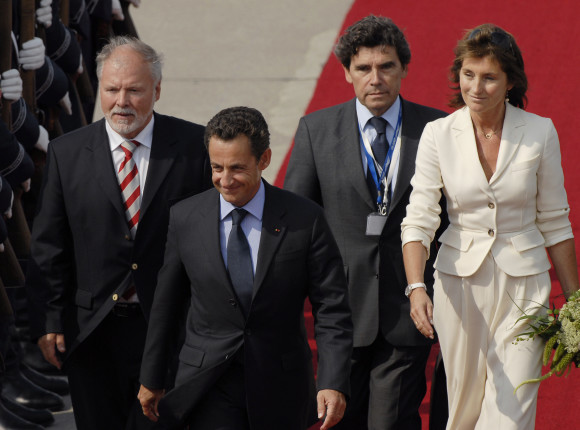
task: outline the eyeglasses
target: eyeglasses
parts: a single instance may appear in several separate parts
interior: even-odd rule
[[[492,32],[489,36],[490,40],[493,45],[498,46],[504,49],[509,49],[512,54],[515,58],[515,51],[514,51],[510,36],[506,33],[502,31],[496,31],[498,30]],[[475,29],[468,36],[467,40],[471,40],[473,39],[482,32],[482,29]]]

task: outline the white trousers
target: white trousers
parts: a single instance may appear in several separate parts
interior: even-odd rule
[[[438,334],[447,378],[449,409],[448,430],[534,430],[539,383],[523,385],[514,395],[514,388],[525,380],[538,377],[541,373],[541,354],[545,344],[540,340],[527,340],[514,345],[515,336],[526,331],[527,322],[515,322],[522,314],[518,307],[525,309],[528,314],[546,311],[538,305],[548,305],[551,284],[548,272],[526,277],[512,277],[503,272],[495,263],[490,253],[477,272],[470,277],[464,278],[436,272],[434,290],[434,324]]]

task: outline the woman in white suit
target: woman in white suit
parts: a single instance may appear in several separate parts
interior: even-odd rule
[[[449,405],[448,430],[491,429],[534,429],[538,384],[526,385],[513,394],[514,388],[523,381],[540,375],[542,342],[537,340],[513,344],[515,335],[523,331],[525,323],[514,324],[524,308],[530,313],[541,312],[537,303],[548,305],[551,284],[549,274],[549,254],[566,297],[578,288],[577,263],[562,170],[558,138],[552,120],[523,111],[527,83],[521,53],[512,35],[492,24],[485,24],[467,32],[456,48],[451,78],[457,92],[450,105],[461,108],[447,117],[427,124],[419,144],[412,192],[402,228],[403,253],[408,282],[407,293],[411,301],[411,315],[421,333],[432,338],[436,327],[446,371]],[[450,225],[440,238],[441,245],[435,265],[436,273],[433,305],[423,287],[423,272],[430,243],[439,224],[441,191],[445,194]]]

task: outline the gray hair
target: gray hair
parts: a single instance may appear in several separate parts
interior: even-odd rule
[[[157,53],[153,48],[140,40],[136,38],[127,36],[116,36],[111,38],[107,44],[103,47],[96,57],[97,69],[97,76],[100,81],[104,64],[104,63],[113,53],[116,49],[122,46],[127,45],[142,56],[145,62],[147,62],[150,66],[151,74],[156,83],[161,82],[162,74],[163,59],[162,54]]]

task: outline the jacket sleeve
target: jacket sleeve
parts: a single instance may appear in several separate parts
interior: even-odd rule
[[[140,382],[149,389],[160,389],[165,387],[165,381],[167,370],[170,366],[176,341],[181,328],[179,325],[182,315],[178,310],[182,309],[188,295],[189,281],[181,260],[178,243],[179,235],[179,229],[175,220],[175,211],[171,209],[170,218],[164,262],[163,266],[158,275],[158,283],[156,288],[142,362]]]
[[[439,155],[436,144],[432,124],[428,122],[421,137],[416,158],[416,164],[415,173],[411,181],[413,189],[408,203],[406,215],[401,224],[402,232],[402,245],[404,246],[407,242],[420,241],[429,253],[431,243],[440,224],[441,207],[440,203],[443,184],[439,161]]]
[[[541,156],[537,176],[537,225],[544,237],[546,248],[573,237],[572,229],[569,219],[569,207],[564,182],[564,177],[561,162],[560,146],[556,129],[550,119],[545,142],[544,150]]]
[[[333,389],[350,396],[350,360],[353,342],[353,329],[348,298],[348,290],[340,253],[329,227],[321,210],[319,215],[314,223],[308,264],[310,288],[309,298],[312,306],[315,323],[315,334],[318,350],[319,363],[318,368],[318,389]]]
[[[284,188],[310,199],[322,206],[322,200],[321,191],[315,163],[310,132],[307,122],[305,118],[301,118],[294,140],[294,144],[289,161],[284,183]]]
[[[33,301],[43,307],[46,313],[46,320],[45,333],[63,333],[62,312],[71,298],[74,287],[74,265],[73,242],[66,211],[59,165],[53,145],[49,145],[44,175],[43,186],[32,231],[31,260],[32,267],[29,271],[38,274],[33,279],[27,280],[27,288]]]

